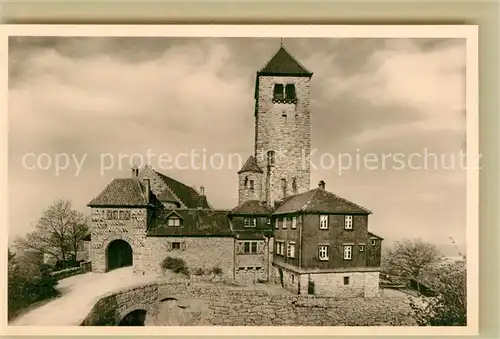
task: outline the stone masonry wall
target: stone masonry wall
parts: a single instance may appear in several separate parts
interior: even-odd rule
[[[304,155],[309,157],[311,146],[310,123],[310,79],[306,77],[286,77],[260,76],[259,81],[259,89],[257,103],[255,148],[258,165],[264,170],[263,183],[266,184],[267,166],[267,151],[275,150],[275,165],[272,169],[270,176],[270,198],[271,202],[283,199],[282,179],[286,179],[287,186],[286,195],[294,194],[292,187],[293,178],[295,178],[297,187],[297,193],[301,193],[310,189],[310,162],[303,162]],[[294,83],[296,88],[297,103],[273,103],[273,89],[275,83]]]
[[[80,323],[84,326],[100,326],[117,324],[125,315],[137,309],[142,309],[150,313],[157,312],[159,304],[166,300],[182,300],[182,308],[189,309],[191,303],[195,301],[205,304],[207,309],[203,325],[242,326],[278,326],[282,325],[301,326],[415,326],[412,312],[407,300],[403,298],[340,298],[309,296],[289,296],[270,294],[263,291],[242,290],[235,287],[216,285],[196,285],[185,282],[166,281],[136,287],[121,291],[102,297],[94,306],[85,319]],[[172,320],[164,319],[164,323],[172,324]],[[188,325],[200,325],[200,323],[191,323]]]
[[[281,284],[279,270],[283,271],[283,287],[292,293],[304,295],[309,294],[308,285],[311,280],[314,284],[314,295],[320,296],[343,297],[366,297],[368,298],[380,296],[379,287],[379,272],[362,272],[322,273],[300,274],[279,266],[273,266],[270,280],[277,284]],[[348,285],[344,285],[344,277],[349,277]]]
[[[107,269],[106,249],[112,241],[119,239],[126,241],[132,247],[133,253],[133,264],[135,272],[141,271],[141,264],[142,248],[144,247],[146,236],[146,230],[147,210],[144,208],[129,208],[125,209],[115,208],[92,208],[91,215],[91,238],[90,251],[89,255],[92,262],[92,268],[93,272],[104,273]],[[119,214],[122,211],[130,212],[130,220],[108,220],[105,212],[109,210],[118,211]]]
[[[221,268],[225,277],[229,279],[233,279],[234,256],[234,238],[226,237],[147,237],[141,258],[141,266],[144,270],[161,273],[161,262],[168,256],[182,258],[186,263],[189,269],[193,271],[198,268],[206,270],[217,266]],[[171,243],[178,242],[182,245],[180,249],[172,249]]]
[[[363,297],[365,289],[365,272],[347,272],[345,273],[323,273],[311,274],[309,279],[314,282],[314,293],[318,295],[345,296],[358,297]],[[344,285],[344,277],[348,277],[349,281],[348,285]]]

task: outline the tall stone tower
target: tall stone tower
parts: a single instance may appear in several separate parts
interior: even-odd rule
[[[310,81],[313,74],[303,66],[281,45],[278,51],[261,70],[257,72],[255,91],[255,157],[257,165],[262,171],[262,194],[259,200],[264,201],[271,207],[288,196],[304,192],[310,189],[310,164],[307,160],[311,151],[310,128]]]

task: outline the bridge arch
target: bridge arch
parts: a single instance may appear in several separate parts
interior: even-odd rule
[[[123,311],[122,310],[116,318],[115,323],[119,326],[145,326],[145,320],[147,315],[151,310],[151,306],[146,304],[136,304],[130,307],[129,307]]]

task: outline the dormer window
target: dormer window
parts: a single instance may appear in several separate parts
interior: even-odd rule
[[[256,218],[245,218],[244,221],[244,227],[256,227]]]
[[[293,84],[276,84],[274,85],[273,94],[273,101],[282,102],[295,102],[297,98],[296,96],[296,92],[295,85]]]
[[[174,215],[173,215],[169,217],[167,221],[167,225],[170,227],[176,227],[180,226],[180,218],[178,216]]]

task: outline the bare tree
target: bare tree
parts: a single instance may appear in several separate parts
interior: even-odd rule
[[[384,255],[383,266],[390,274],[397,275],[407,278],[414,278],[417,284],[417,292],[420,294],[419,280],[423,271],[432,265],[440,261],[442,257],[437,247],[434,245],[424,242],[420,239],[408,239],[398,242],[396,242],[394,248],[388,250]]]
[[[25,238],[20,238],[16,239],[16,246],[27,249],[30,249],[43,254],[49,254],[62,262],[64,268],[68,259],[72,258],[76,259],[79,244],[88,232],[87,221],[83,214],[77,211],[72,209],[71,201],[62,199],[56,201],[46,209],[37,223],[34,231],[30,232]]]

